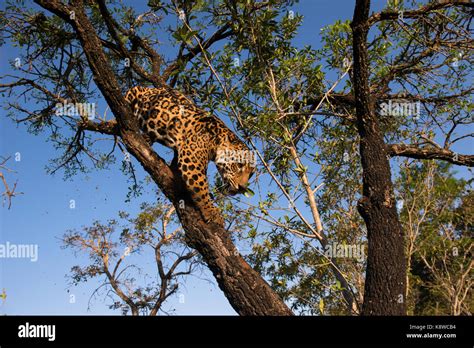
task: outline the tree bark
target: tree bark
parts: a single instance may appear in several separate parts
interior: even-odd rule
[[[402,144],[391,144],[387,146],[387,151],[390,156],[400,156],[417,159],[436,159],[445,161],[453,164],[471,167],[474,167],[474,155],[470,155],[458,154],[448,149],[439,148],[427,147],[422,148],[418,146]]]
[[[97,85],[114,114],[117,121],[117,126],[110,127],[109,131],[117,131],[128,151],[137,159],[170,201],[174,204],[185,232],[188,245],[200,253],[215,277],[220,288],[238,314],[243,315],[293,315],[293,313],[257,272],[250,267],[238,252],[224,227],[214,222],[206,224],[201,215],[199,210],[189,196],[183,189],[183,185],[172,164],[171,168],[147,143],[141,134],[132,113],[122,94],[114,74],[101,47],[101,43],[92,24],[87,17],[81,0],[71,1],[72,5],[66,5],[56,0],[35,0],[39,5],[70,23],[77,33]],[[75,15],[70,16],[73,10]]]
[[[403,233],[396,209],[389,161],[387,151],[375,112],[375,107],[370,97],[369,80],[369,66],[367,44],[367,37],[369,29],[369,20],[370,0],[356,0],[353,20],[351,25],[353,33],[353,82],[358,132],[360,136],[360,152],[363,171],[363,196],[358,203],[358,209],[365,222],[367,228],[368,248],[368,255],[362,315],[406,315],[405,295],[406,277],[406,265]]]

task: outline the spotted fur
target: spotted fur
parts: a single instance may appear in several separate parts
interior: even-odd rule
[[[224,184],[223,191],[232,195],[245,192],[250,178],[255,170],[254,163],[243,161],[228,160],[224,157],[216,161],[219,154],[240,151],[250,152],[247,146],[217,117],[199,108],[185,96],[177,91],[166,87],[158,88],[148,88],[137,86],[127,91],[126,98],[138,120],[141,129],[152,143],[157,142],[174,150],[178,169],[188,192],[192,195],[192,200],[198,204],[204,218],[207,222],[219,215],[211,200],[207,178],[207,169],[209,161],[214,161],[221,176]]]

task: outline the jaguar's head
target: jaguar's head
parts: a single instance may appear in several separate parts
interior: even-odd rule
[[[222,192],[229,195],[234,195],[238,193],[245,193],[248,189],[248,183],[255,171],[256,163],[256,159],[254,153],[246,148],[227,148],[217,152],[216,160],[215,160],[217,168],[223,181],[223,186],[221,189]]]

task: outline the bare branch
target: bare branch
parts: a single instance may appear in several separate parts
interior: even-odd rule
[[[1,195],[5,197],[3,202],[8,201],[8,209],[12,208],[11,207],[12,202],[12,198],[21,194],[24,194],[21,192],[16,192],[17,182],[15,182],[11,188],[9,184],[8,184],[3,172],[1,171],[9,172],[13,172],[13,170],[9,169],[6,165],[7,161],[11,158],[10,157],[4,158],[2,156],[2,160],[0,163],[0,178],[2,182],[5,189],[5,191]]]

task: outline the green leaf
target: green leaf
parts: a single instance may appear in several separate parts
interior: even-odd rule
[[[324,314],[324,302],[323,298],[320,298],[319,303],[319,309],[321,314]]]
[[[251,197],[255,195],[255,193],[249,188],[248,187],[244,193],[244,196],[249,197]]]

